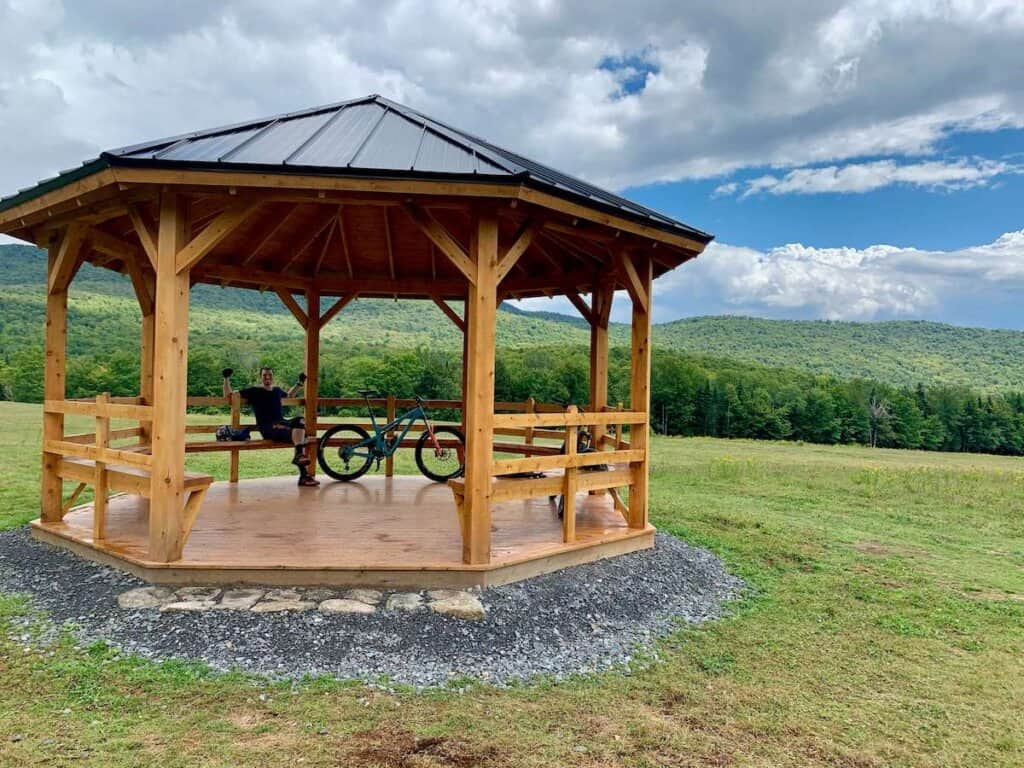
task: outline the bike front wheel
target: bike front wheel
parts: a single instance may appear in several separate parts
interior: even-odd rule
[[[322,470],[329,476],[340,481],[349,481],[357,479],[368,471],[373,460],[370,444],[370,436],[363,428],[357,425],[348,424],[332,427],[320,439],[318,445],[318,462]]]
[[[426,477],[436,482],[445,482],[462,474],[464,470],[465,440],[460,430],[450,427],[440,427],[432,430],[438,444],[437,448],[428,431],[424,431],[417,442],[415,449],[415,458],[417,466]]]

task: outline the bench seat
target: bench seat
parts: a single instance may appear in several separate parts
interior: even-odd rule
[[[560,495],[564,487],[564,472],[560,470],[548,470],[543,477],[519,477],[497,476],[492,481],[492,502]],[[627,486],[632,482],[630,469],[625,466],[613,466],[606,470],[592,471],[579,471],[576,476],[576,487],[579,492],[601,489]],[[465,497],[465,479],[461,477],[447,481],[449,486],[458,499]]]
[[[146,468],[122,465],[106,465],[109,488],[114,491],[139,495],[149,499],[151,472]],[[74,457],[65,457],[59,462],[58,473],[61,478],[91,485],[95,480],[95,460]],[[215,479],[210,475],[194,472],[186,472],[184,486],[186,491],[190,491],[207,488]]]

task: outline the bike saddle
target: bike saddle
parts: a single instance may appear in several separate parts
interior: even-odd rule
[[[384,396],[374,389],[359,389],[356,393],[365,398],[380,398]]]

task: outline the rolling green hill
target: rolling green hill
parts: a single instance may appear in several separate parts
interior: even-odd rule
[[[659,348],[850,378],[867,377],[902,386],[917,384],[960,384],[983,390],[1024,389],[1024,332],[967,328],[920,321],[857,323],[770,320],[722,316],[690,318],[655,326],[655,345]],[[266,345],[301,341],[300,328],[274,295],[202,285],[193,289],[191,334],[195,345],[220,347],[229,342],[242,359],[257,358]],[[325,349],[342,349],[353,344],[458,349],[462,336],[435,306],[420,302],[356,301],[323,331]],[[69,343],[72,351],[87,354],[109,352],[112,347],[134,349],[139,315],[128,282],[119,275],[85,266],[74,283],[70,303]],[[42,345],[45,261],[43,253],[28,246],[0,245],[0,362],[8,360],[20,349]],[[548,312],[526,312],[505,305],[499,315],[499,344],[508,347],[549,346],[553,344],[586,345],[589,335],[584,321]],[[612,324],[612,345],[628,344],[628,327]]]

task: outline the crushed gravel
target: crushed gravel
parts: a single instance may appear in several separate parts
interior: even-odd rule
[[[33,540],[26,529],[0,533],[0,592],[29,594],[35,607],[43,609],[56,627],[67,625],[81,644],[101,640],[120,650],[155,660],[187,659],[203,661],[215,670],[237,669],[273,677],[316,675],[427,687],[469,677],[501,685],[545,675],[557,679],[656,658],[653,641],[683,623],[693,625],[721,616],[727,603],[745,587],[713,554],[661,533],[654,549],[583,565],[478,593],[486,609],[486,618],[469,622],[428,611],[379,610],[372,614],[264,613],[245,611],[168,612],[120,609],[116,596],[145,583],[129,574],[88,561],[64,550]],[[26,628],[37,619],[27,616],[19,621]]]

